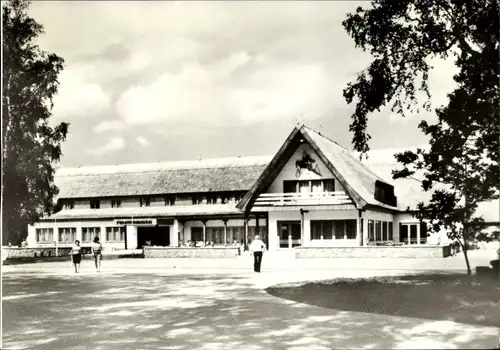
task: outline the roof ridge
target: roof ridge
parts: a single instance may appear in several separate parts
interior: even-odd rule
[[[313,129],[304,124],[301,126],[307,129],[312,132],[313,132],[319,136],[324,138],[333,143],[334,143],[340,147],[344,150],[350,153],[350,151],[344,146],[338,142],[325,135],[324,135],[319,132],[317,132]]]
[[[66,174],[59,175],[55,174],[55,176],[63,176],[67,177],[72,176],[88,176],[108,174],[113,174],[117,173],[119,174],[123,173],[132,174],[139,174],[157,172],[157,173],[170,171],[189,170],[199,170],[221,168],[229,168],[244,167],[263,166],[268,164],[266,163],[259,163],[257,164],[238,164],[220,165],[209,167],[210,166],[200,167],[195,167],[187,168],[189,167],[170,168],[158,169],[136,170],[129,170],[131,171],[124,170],[118,171],[114,171],[90,172],[92,171],[84,172],[77,172]],[[70,168],[73,169],[80,169],[78,168]],[[152,164],[151,162],[146,164]]]
[[[176,161],[150,162],[119,164],[91,165],[79,167],[62,167],[56,168],[56,173],[70,175],[82,175],[86,173],[98,174],[115,173],[132,173],[155,172],[179,170],[206,169],[243,167],[263,165],[268,163],[272,157],[268,155],[263,156],[232,157],[218,158],[210,158],[199,160],[184,160]]]

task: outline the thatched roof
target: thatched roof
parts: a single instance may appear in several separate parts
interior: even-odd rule
[[[357,160],[348,150],[337,143],[302,125],[294,129],[251,189],[243,198],[237,206],[241,210],[249,211],[256,199],[269,185],[274,179],[297,148],[303,142],[307,142],[322,161],[341,183],[356,204],[356,207],[361,209],[367,205],[373,205],[394,210],[398,208],[381,202],[375,199],[375,187],[377,182],[382,183],[389,187],[393,187],[390,183],[379,177],[364,165]]]
[[[393,154],[405,151],[407,149],[384,149],[380,150],[373,150],[368,152],[369,159],[361,161],[380,177],[391,181],[395,187],[395,193],[398,198],[398,207],[403,211],[409,208],[415,210],[419,202],[427,203],[431,198],[433,191],[444,186],[437,185],[430,191],[424,192],[419,181],[409,178],[393,180],[391,173],[393,169],[400,168]],[[475,214],[482,216],[485,221],[490,223],[495,222],[500,222],[500,200],[492,200],[494,201],[483,202],[479,204]]]
[[[99,166],[65,169],[59,169],[56,173],[55,181],[60,190],[58,199],[145,195],[151,195],[224,191],[245,191],[250,188],[268,163],[270,157],[248,157],[242,158],[207,159],[208,160],[192,161],[130,164],[111,166]]]

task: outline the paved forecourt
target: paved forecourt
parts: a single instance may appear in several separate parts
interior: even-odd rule
[[[262,289],[272,284],[339,277],[363,277],[421,272],[426,266],[431,270],[452,271],[463,270],[463,257],[416,262],[398,259],[398,269],[378,259],[379,269],[371,262],[346,261],[340,262],[324,261],[322,265],[317,261],[306,262],[299,270],[289,258],[287,264],[282,264],[285,258],[268,254],[268,263],[261,274],[253,273],[250,256],[246,255],[226,262],[185,259],[132,259],[104,261],[102,273],[94,272],[91,261],[84,261],[81,274],[74,274],[69,262],[31,264],[3,267],[3,324],[3,348],[132,349],[144,348],[167,349],[253,349],[412,348],[492,348],[496,343],[500,329],[461,324],[449,321],[436,321],[358,312],[333,310],[284,300],[270,296]],[[473,264],[481,264],[489,259],[476,254]]]

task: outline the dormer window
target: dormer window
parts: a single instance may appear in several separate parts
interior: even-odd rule
[[[143,207],[149,207],[150,205],[150,198],[146,197],[142,197],[140,200],[140,206]]]
[[[90,200],[90,208],[93,209],[99,209],[100,207],[100,201],[97,199],[92,199],[94,200]]]
[[[64,201],[63,206],[63,207],[65,210],[74,209],[74,201],[70,200],[66,200],[68,201]]]
[[[173,196],[168,196],[164,197],[164,202],[165,206],[174,206],[175,204],[175,197]]]

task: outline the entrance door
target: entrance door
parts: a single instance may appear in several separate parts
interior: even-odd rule
[[[138,239],[138,248],[141,249],[144,245],[159,246],[169,246],[170,242],[170,237],[169,226],[139,226],[137,231]]]
[[[301,221],[277,221],[278,229],[278,234],[280,238],[280,248],[290,248],[301,245]]]

